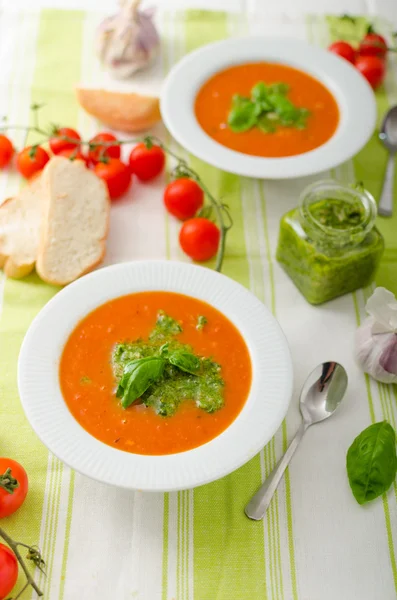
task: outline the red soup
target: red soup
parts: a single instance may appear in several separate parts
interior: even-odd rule
[[[195,113],[200,126],[208,135],[219,143],[233,150],[249,155],[265,157],[283,157],[297,155],[313,150],[328,141],[335,132],[339,119],[339,111],[336,100],[330,92],[321,82],[300,70],[277,63],[259,62],[232,66],[213,75],[200,89],[195,100]],[[309,115],[305,121],[304,126],[300,127],[301,123],[277,127],[271,132],[265,132],[255,125],[248,130],[241,132],[235,132],[228,125],[228,118],[235,96],[249,98],[253,88],[259,82],[263,82],[266,86],[282,83],[287,88],[286,97],[296,108],[306,109]]]
[[[167,292],[144,292],[117,298],[99,307],[80,322],[67,340],[60,362],[60,382],[63,395],[69,409],[77,421],[92,435],[103,442],[121,450],[139,454],[157,455],[181,452],[201,445],[217,436],[229,426],[240,412],[247,398],[251,383],[251,363],[249,353],[241,334],[225,316],[209,305],[191,297]]]

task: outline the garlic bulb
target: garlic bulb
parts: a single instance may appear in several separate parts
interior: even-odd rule
[[[379,381],[386,383],[397,383],[397,301],[394,295],[384,288],[378,287],[367,301],[366,310],[369,315],[358,329],[356,333],[356,356],[363,370]]]
[[[154,60],[159,48],[159,37],[153,21],[153,11],[149,9],[142,11],[138,9],[141,0],[119,0],[120,11],[116,14],[105,19],[98,28],[96,42],[97,52],[101,61],[114,77],[122,79],[130,76],[137,71],[145,68]]]

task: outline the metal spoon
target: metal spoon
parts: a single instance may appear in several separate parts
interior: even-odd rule
[[[394,189],[394,178],[395,154],[397,151],[397,106],[393,106],[385,115],[379,135],[379,138],[389,152],[389,156],[383,183],[382,190],[378,206],[378,214],[387,217],[391,217],[393,211]]]
[[[335,362],[325,362],[317,367],[308,377],[302,389],[300,397],[300,409],[303,420],[295,436],[286,452],[274,470],[248,504],[245,509],[245,514],[250,518],[256,520],[262,519],[289,463],[308,427],[330,417],[341,403],[347,387],[348,379],[345,369],[339,364]]]

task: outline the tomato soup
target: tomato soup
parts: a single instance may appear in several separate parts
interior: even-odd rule
[[[247,398],[251,383],[251,363],[249,353],[241,334],[225,316],[211,306],[196,299],[179,294],[164,292],[144,292],[117,298],[99,307],[80,322],[67,340],[61,359],[59,373],[61,389],[69,410],[84,429],[102,442],[121,450],[139,454],[156,455],[176,453],[188,450],[208,442],[227,428],[239,414]],[[180,404],[172,416],[161,416],[150,406],[135,402],[127,408],[123,408],[120,399],[116,397],[117,384],[112,363],[115,348],[118,344],[135,340],[147,340],[160,312],[174,319],[178,326],[177,343],[188,345],[196,355],[216,361],[223,381],[223,406],[213,412],[207,412],[188,399]]]
[[[195,114],[200,125],[207,134],[219,143],[233,150],[249,155],[265,157],[284,157],[302,154],[320,146],[329,140],[336,130],[339,119],[339,110],[335,99],[325,86],[313,77],[297,69],[282,64],[259,62],[233,66],[214,75],[200,88],[195,101]],[[265,133],[256,127],[244,132],[238,133],[231,130],[227,123],[228,114],[231,108],[233,96],[238,95],[249,97],[251,89],[260,81],[269,84],[281,82],[289,85],[288,97],[295,106],[310,110],[306,128],[300,129],[289,127],[281,127],[271,133]]]

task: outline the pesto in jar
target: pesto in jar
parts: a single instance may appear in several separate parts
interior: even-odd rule
[[[288,212],[281,219],[279,237],[276,258],[299,290],[311,304],[319,304],[368,285],[372,280],[384,249],[383,237],[373,224],[376,213],[376,204],[374,215],[368,213],[368,205],[360,201],[359,193],[334,182],[322,182],[308,187],[310,202]],[[320,185],[325,186],[324,198],[317,192]],[[333,185],[339,193],[334,197],[329,193]],[[344,200],[342,192],[347,195],[351,191],[352,197]],[[310,196],[313,187],[317,193]],[[370,202],[375,202],[369,194]]]
[[[335,198],[327,198],[310,204],[309,210],[314,219],[323,226],[341,230],[350,229],[361,224],[364,218],[364,210],[362,204],[358,202],[347,202],[346,200]]]

